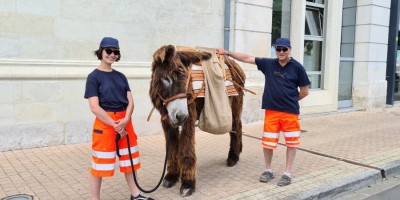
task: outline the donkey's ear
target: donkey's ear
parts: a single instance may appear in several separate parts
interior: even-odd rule
[[[168,45],[164,46],[159,49],[153,54],[153,58],[155,61],[163,63],[165,60],[169,60],[170,59],[174,56],[175,52],[175,47],[172,45]]]
[[[168,60],[172,59],[175,55],[176,51],[174,46],[172,45],[169,45],[165,46],[165,56],[164,60]]]
[[[157,62],[162,63],[166,60],[172,59],[171,58],[174,56],[175,52],[175,47],[172,45],[167,45],[158,49],[153,55],[153,59]]]

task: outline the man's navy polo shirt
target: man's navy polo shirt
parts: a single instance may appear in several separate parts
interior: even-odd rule
[[[311,83],[309,79],[303,66],[299,62],[292,58],[290,60],[284,67],[281,67],[277,59],[264,58],[260,58],[256,57],[255,60],[258,70],[262,71],[265,76],[265,84],[263,96],[262,101],[262,109],[274,110],[277,111],[286,112],[295,114],[299,114],[299,92],[298,87],[306,86]]]

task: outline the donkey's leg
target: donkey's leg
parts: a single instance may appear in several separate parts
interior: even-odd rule
[[[189,110],[189,114],[190,118],[187,120],[182,129],[180,140],[179,159],[180,172],[180,176],[182,184],[180,189],[180,193],[183,197],[191,195],[195,190],[196,178],[196,162],[197,160],[195,150],[195,117],[193,110]]]
[[[168,149],[167,162],[167,174],[164,178],[163,185],[164,187],[169,188],[176,184],[178,180],[180,175],[179,170],[178,156],[179,142],[179,133],[177,128],[172,128],[169,124],[165,123],[163,123],[163,127],[166,140],[166,145]]]
[[[232,130],[230,133],[230,149],[228,155],[227,162],[227,166],[231,167],[235,165],[239,159],[239,156],[242,151],[242,123],[241,118],[243,103],[243,96],[239,96],[235,97],[231,97],[232,119]]]

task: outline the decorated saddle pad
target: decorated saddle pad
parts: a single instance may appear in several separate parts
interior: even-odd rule
[[[193,65],[191,71],[191,75],[192,85],[194,93],[198,97],[204,97],[205,95],[204,78],[205,80],[204,74],[203,67],[199,65]],[[227,65],[225,64],[224,66],[225,70],[225,74],[226,78],[225,83],[226,89],[228,93],[228,96],[237,96],[238,94],[237,90],[236,89],[231,81],[229,81],[231,78],[231,74],[229,69]]]

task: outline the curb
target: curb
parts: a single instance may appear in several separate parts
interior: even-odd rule
[[[338,198],[338,197],[358,190],[369,186],[367,185],[375,184],[382,179],[380,171],[371,169],[365,172],[346,177],[344,179],[336,181],[330,184],[325,184],[315,189],[310,191],[306,191],[298,195],[286,197],[283,199],[288,200],[294,199],[299,200],[305,200],[322,199],[320,200]]]
[[[299,200],[312,200],[316,199],[321,200],[327,200],[339,198],[361,189],[369,187],[383,181],[380,171],[374,170],[372,169],[366,172],[356,174],[352,176],[347,177],[341,181],[337,181],[331,184],[326,184],[313,190],[304,192],[297,195],[290,196],[283,199],[290,200],[294,199]],[[384,168],[386,177],[397,175],[400,173],[400,160],[387,164]]]
[[[400,174],[400,160],[397,160],[387,164],[384,168],[385,169],[386,177],[391,176],[397,175]]]

